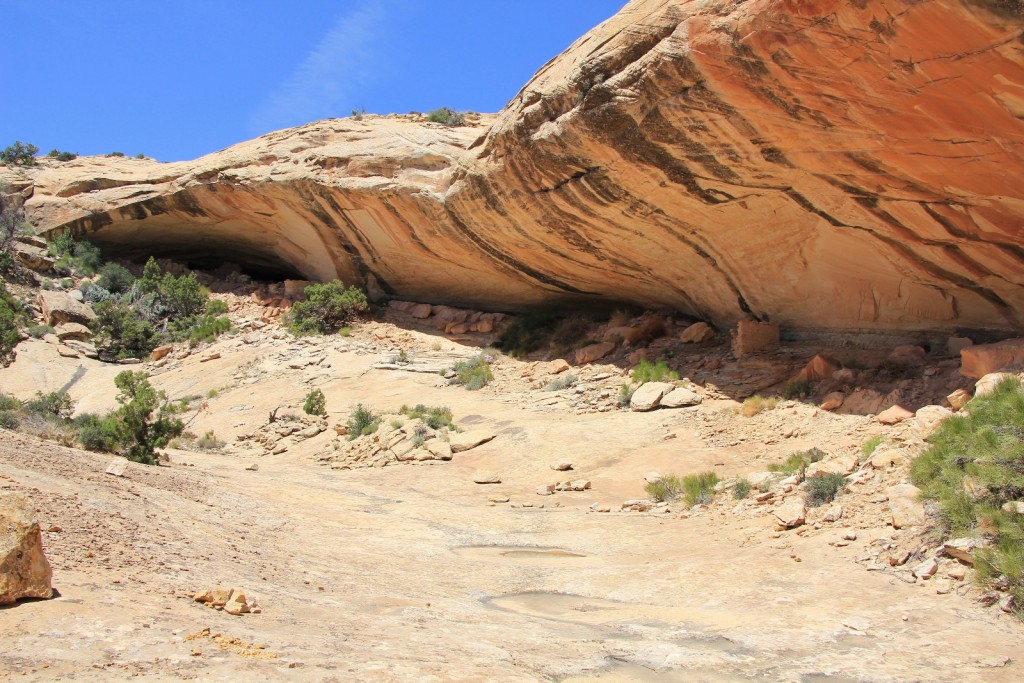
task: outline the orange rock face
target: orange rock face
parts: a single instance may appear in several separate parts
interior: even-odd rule
[[[138,256],[154,250],[194,259],[200,251],[266,269],[291,270],[313,280],[339,276],[379,294],[487,308],[511,308],[568,301],[619,301],[674,309],[726,326],[744,317],[805,328],[860,330],[1024,330],[1024,250],[1022,246],[1024,77],[1021,13],[998,1],[804,0],[636,0],[542,68],[500,114],[454,130],[401,117],[327,121],[269,135],[193,162],[164,164],[122,159],[85,159],[0,174],[33,195],[26,208],[42,230],[65,227]]]

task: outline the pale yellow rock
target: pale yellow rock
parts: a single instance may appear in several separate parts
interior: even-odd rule
[[[888,488],[886,492],[891,513],[891,523],[894,529],[903,529],[908,527],[921,526],[925,524],[926,520],[922,503],[920,499],[920,489],[910,484],[902,484]]]
[[[0,605],[6,605],[24,598],[50,598],[53,594],[51,585],[52,570],[43,550],[40,526],[34,517],[34,510],[23,496],[0,490]]]

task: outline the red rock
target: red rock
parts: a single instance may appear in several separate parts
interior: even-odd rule
[[[881,424],[890,425],[896,424],[911,418],[916,415],[899,405],[894,405],[878,414],[876,418]]]
[[[741,357],[774,351],[779,347],[780,331],[778,324],[744,320],[739,322],[733,334],[732,347],[733,354],[737,357]]]
[[[1014,338],[991,344],[975,345],[961,349],[961,374],[972,379],[979,379],[985,375],[1008,369],[1024,366],[1024,338]]]

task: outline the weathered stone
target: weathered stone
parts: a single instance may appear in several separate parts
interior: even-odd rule
[[[806,507],[804,501],[800,498],[789,498],[772,511],[782,527],[793,528],[803,525],[806,519]]]
[[[634,391],[630,401],[630,407],[632,411],[643,412],[649,411],[659,406],[663,396],[674,389],[674,385],[666,382],[647,382]]]
[[[970,393],[969,393],[963,389],[957,389],[948,395],[946,399],[954,411],[959,411],[972,398]]]
[[[841,363],[833,358],[822,354],[818,354],[812,358],[798,374],[793,377],[793,381],[802,381],[812,383],[826,379],[832,376],[834,372],[841,368]]]
[[[477,430],[468,432],[452,433],[449,438],[449,442],[452,453],[459,453],[467,451],[489,442],[495,438],[496,434],[492,432],[482,431]]]
[[[703,400],[702,396],[693,390],[684,387],[680,387],[672,390],[665,394],[660,400],[660,406],[666,408],[675,408],[695,406],[700,404]]]
[[[894,529],[901,529],[914,526],[925,525],[926,519],[923,506],[920,500],[920,489],[910,484],[900,484],[887,489],[887,493],[890,510],[890,520]]]
[[[903,465],[908,459],[907,454],[901,449],[895,446],[886,444],[882,444],[875,449],[868,461],[868,465],[874,469],[885,470]]]
[[[827,411],[833,411],[842,407],[845,399],[845,394],[840,391],[834,391],[825,396],[820,406],[821,409]]]
[[[966,337],[958,337],[954,336],[947,339],[947,353],[951,356],[959,357],[962,350],[973,345],[973,340]]]
[[[1003,504],[1002,509],[1007,512],[1016,512],[1017,514],[1024,515],[1024,501],[1009,501]]]
[[[482,485],[499,484],[501,483],[501,477],[496,473],[480,473],[475,475],[473,479],[474,483]]]
[[[231,593],[228,599],[225,603],[223,607],[224,612],[234,615],[239,616],[250,611],[250,608],[246,600],[245,594],[240,589],[232,589]]]
[[[877,421],[885,425],[893,425],[914,417],[914,413],[899,405],[894,405],[879,413],[876,417]]]
[[[66,293],[57,291],[43,290],[38,293],[38,302],[46,323],[52,326],[70,322],[88,325],[96,316],[91,307],[75,300]]]
[[[715,334],[711,326],[704,322],[697,322],[686,328],[680,335],[680,341],[684,343],[702,343],[711,340]]]
[[[128,466],[128,459],[121,457],[116,457],[108,465],[105,471],[105,473],[113,476],[122,477],[124,476]]]
[[[552,495],[556,492],[557,488],[557,484],[544,484],[536,487],[535,492],[536,490],[537,495],[546,496]]]
[[[71,322],[56,325],[55,334],[60,340],[65,342],[70,340],[85,341],[93,338],[93,332],[87,327],[79,323]]]
[[[1006,379],[1016,376],[1011,373],[996,372],[987,374],[976,381],[974,397],[981,397],[992,393],[999,384]]]
[[[920,563],[912,568],[911,572],[915,577],[926,580],[930,579],[936,572],[938,568],[938,564],[935,558],[929,558]]]
[[[444,461],[451,460],[452,456],[452,449],[449,443],[437,438],[426,441],[422,446],[436,458]]]
[[[576,491],[584,491],[590,489],[592,484],[590,480],[575,480],[570,482],[570,486],[571,490]]]
[[[416,304],[407,311],[412,318],[423,319],[430,317],[432,310],[432,306],[429,304]]]
[[[550,469],[557,471],[567,471],[572,469],[572,462],[568,460],[561,460],[551,464]]]
[[[1014,338],[991,344],[975,345],[961,349],[961,374],[972,379],[980,379],[986,375],[1007,369],[1024,366],[1024,338]]]
[[[951,411],[944,407],[936,405],[930,405],[918,409],[915,415],[917,431],[922,438],[926,438],[936,431],[943,421],[952,415]]]
[[[956,559],[972,566],[975,564],[974,551],[986,545],[982,540],[971,538],[956,538],[944,543],[942,547],[943,552],[948,556]]]
[[[34,511],[25,498],[8,492],[0,492],[0,605],[6,605],[24,598],[52,598],[52,570],[43,550],[41,529],[34,516]]]
[[[570,369],[569,363],[563,359],[557,359],[547,363],[546,369],[548,374],[559,374]]]
[[[826,511],[822,517],[822,521],[833,523],[841,519],[844,511],[842,505],[833,505]]]
[[[740,358],[757,354],[770,352],[778,349],[780,341],[780,329],[778,324],[772,323],[766,323],[749,320],[741,320],[733,332],[732,347],[733,356]]]
[[[578,364],[586,364],[594,362],[603,358],[612,352],[616,346],[613,342],[599,342],[601,343],[592,344],[577,350],[575,354],[575,359]]]

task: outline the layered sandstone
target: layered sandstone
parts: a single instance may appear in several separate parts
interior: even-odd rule
[[[627,302],[676,310],[723,324],[746,318],[806,328],[881,331],[900,329],[1024,330],[1024,248],[1021,244],[1024,90],[1021,39],[1024,22],[1015,3],[974,0],[750,0],[635,0],[541,69],[497,118],[479,117],[466,127],[447,128],[411,117],[329,120],[274,133],[191,162],[160,164],[144,160],[92,158],[2,174],[31,195],[26,207],[40,230],[70,229],[133,257],[155,252],[199,262],[233,260],[256,270],[296,272],[311,279],[336,277],[404,298],[503,309],[570,301]]]

